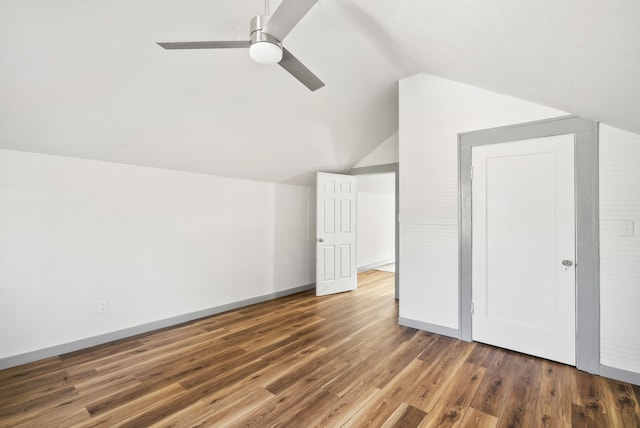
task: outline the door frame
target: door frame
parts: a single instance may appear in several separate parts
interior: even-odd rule
[[[368,175],[390,173],[395,173],[395,299],[399,301],[399,287],[400,271],[399,260],[400,256],[399,247],[399,178],[399,163],[388,163],[390,164],[385,164],[363,167],[352,168],[345,174],[350,175]]]
[[[600,365],[599,230],[598,189],[598,123],[576,116],[566,116],[557,118],[458,134],[459,220],[459,314],[460,338],[466,341],[472,341],[472,317],[471,313],[472,291],[472,252],[472,224],[471,173],[472,147],[476,146],[568,134],[575,134],[575,167],[574,178],[575,182],[576,232],[576,367],[581,370],[596,374],[600,372]]]

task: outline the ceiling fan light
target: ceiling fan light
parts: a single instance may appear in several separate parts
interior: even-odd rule
[[[266,41],[260,41],[251,44],[249,51],[250,57],[255,61],[259,63],[266,64],[276,64],[280,62],[283,55],[282,48],[276,44]]]

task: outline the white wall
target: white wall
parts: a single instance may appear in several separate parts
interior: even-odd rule
[[[449,329],[458,329],[458,202],[457,133],[561,116],[566,113],[463,84],[424,74],[418,74],[400,81],[399,131],[400,193],[400,317],[419,323],[425,323]]]
[[[234,179],[191,173],[13,151],[0,150],[0,344],[0,359],[176,316],[261,296],[314,282],[313,235],[309,222],[313,194],[310,188]],[[109,299],[109,313],[97,314],[98,299]]]
[[[600,125],[599,167],[600,171],[600,234],[601,282],[600,286],[601,306],[601,363],[607,366],[640,373],[640,136],[604,125]]]
[[[396,132],[388,138],[354,166],[354,168],[388,164],[398,162],[398,133]]]
[[[400,317],[453,331],[458,328],[458,228],[457,133],[562,116],[562,112],[432,76],[421,74],[400,81],[400,118],[399,147],[402,170],[400,176],[400,266],[402,274],[400,288]],[[640,135],[628,133],[602,124],[600,128],[599,181],[600,192],[601,322],[601,364],[640,374],[640,239]],[[633,233],[627,230],[632,224]]]
[[[356,176],[357,189],[357,267],[360,269],[395,259],[395,173],[386,174],[366,175]]]

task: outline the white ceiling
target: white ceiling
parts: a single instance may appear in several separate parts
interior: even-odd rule
[[[250,17],[263,12],[264,0],[0,0],[0,148],[39,152],[277,182],[310,184],[315,170],[345,171],[397,130],[397,80],[420,71],[485,88],[640,132],[640,0],[615,1],[571,0],[393,0],[320,0],[285,40],[285,46],[327,84],[313,94],[279,67],[253,63],[245,50],[164,51],[155,41],[246,39]]]

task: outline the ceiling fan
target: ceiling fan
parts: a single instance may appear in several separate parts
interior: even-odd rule
[[[283,0],[272,16],[268,17],[268,0],[265,0],[265,15],[258,15],[251,19],[250,26],[250,40],[214,41],[168,42],[161,42],[157,44],[166,49],[215,49],[238,48],[249,48],[250,57],[261,64],[278,64],[309,89],[314,91],[324,86],[324,83],[286,49],[282,45],[282,41],[318,0]]]

